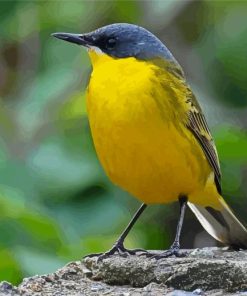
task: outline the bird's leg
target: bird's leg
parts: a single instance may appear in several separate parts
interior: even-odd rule
[[[139,209],[137,211],[125,229],[116,242],[110,250],[104,253],[89,254],[83,258],[89,257],[93,257],[97,256],[99,261],[116,253],[117,253],[122,256],[133,255],[137,253],[138,252],[146,252],[145,250],[141,249],[137,249],[129,250],[124,247],[124,241],[130,231],[140,216],[147,206],[147,205],[143,203]]]
[[[180,214],[177,226],[176,234],[174,242],[168,250],[163,252],[159,254],[150,253],[148,252],[140,255],[143,255],[149,257],[154,258],[158,260],[164,258],[170,257],[170,256],[174,255],[177,257],[181,257],[186,256],[186,254],[180,252],[180,237],[183,223],[186,209],[187,205],[187,197],[183,196],[179,198],[180,208]]]

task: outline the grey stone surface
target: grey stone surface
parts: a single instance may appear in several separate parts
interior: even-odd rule
[[[14,287],[10,284],[6,282],[0,283],[0,296],[8,295],[41,296],[45,295],[49,296],[98,295],[141,296],[141,295],[150,296],[168,295],[171,296],[193,296],[197,295],[214,296],[232,295],[239,296],[247,296],[247,251],[230,251],[220,248],[203,248],[189,251],[188,256],[180,258],[173,257],[160,260],[151,259],[143,257],[131,256],[125,258],[115,255],[100,262],[97,262],[97,257],[91,258],[87,258],[82,261],[78,261],[70,263],[52,274],[37,276],[25,279],[18,287]]]

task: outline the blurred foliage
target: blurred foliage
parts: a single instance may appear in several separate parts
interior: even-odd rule
[[[86,116],[84,91],[90,74],[90,64],[86,52],[78,47],[50,38],[50,33],[58,31],[85,32],[113,22],[133,22],[144,26],[154,32],[167,44],[183,67],[190,83],[204,109],[217,143],[223,174],[223,190],[228,201],[246,223],[247,193],[246,185],[247,179],[247,136],[246,132],[247,116],[247,25],[246,21],[247,1],[178,1],[172,0],[156,1],[26,1],[0,1],[0,173],[0,278],[16,283],[25,276],[53,271],[70,260],[77,259],[88,253],[108,250],[138,206],[138,202],[111,184],[104,175],[95,155]],[[151,206],[137,224],[127,239],[127,247],[140,247],[152,249],[166,248],[172,240],[177,220],[177,206]],[[188,213],[182,241],[184,247],[200,246],[215,243],[205,233],[192,215]]]

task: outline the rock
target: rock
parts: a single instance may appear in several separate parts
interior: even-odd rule
[[[173,257],[160,260],[151,259],[141,256],[133,256],[123,257],[115,255],[97,263],[97,257],[87,258],[82,261],[78,261],[70,263],[52,274],[31,277],[25,279],[18,287],[14,287],[5,281],[0,284],[0,296],[7,295],[41,296],[46,295],[52,296],[95,295],[142,296],[140,295],[151,296],[167,295],[172,296],[193,296],[197,295],[208,296],[217,296],[230,295],[247,296],[247,251],[231,251],[221,248],[206,248],[188,251],[188,256],[177,258]]]
[[[11,284],[5,281],[4,281],[0,283],[0,296],[3,295],[15,296],[19,295],[17,289]]]

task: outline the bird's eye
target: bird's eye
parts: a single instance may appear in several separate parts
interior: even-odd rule
[[[106,40],[106,48],[109,49],[113,49],[115,47],[116,43],[116,39],[112,38],[110,38]]]

